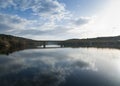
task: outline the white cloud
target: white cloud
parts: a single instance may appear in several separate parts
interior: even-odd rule
[[[70,24],[75,27],[78,28],[80,27],[81,28],[88,25],[88,24],[93,23],[96,17],[95,16],[87,17],[83,16],[85,17],[81,16],[83,17],[75,17],[77,18],[74,17],[73,19],[73,16],[69,22],[69,24]]]
[[[6,8],[12,5],[15,5],[13,1],[14,0],[0,0],[0,7],[2,8]]]
[[[42,36],[44,33],[44,37],[46,35],[55,34],[62,34],[62,30],[64,34],[65,33],[67,29],[65,25],[64,27],[59,24],[60,21],[63,21],[70,18],[71,15],[69,13],[65,8],[65,5],[62,3],[60,3],[56,0],[10,0],[6,0],[6,2],[1,0],[2,1],[0,1],[2,5],[0,7],[5,9],[13,7],[12,9],[15,11],[26,12],[24,11],[31,10],[32,12],[32,14],[37,16],[37,19],[33,20],[28,20],[19,16],[19,14],[14,15],[4,14],[1,13],[1,17],[0,24],[1,33],[11,34],[18,35],[22,36],[24,34],[25,37],[29,35],[31,35],[34,39],[33,34],[36,35]],[[61,29],[64,28],[65,30]],[[61,26],[60,27],[60,28],[57,27]]]
[[[66,15],[70,13],[65,9],[65,4],[61,3],[60,3],[56,0],[9,0],[3,1],[5,0],[0,0],[0,4],[1,2],[0,7],[3,8],[8,8],[12,6],[14,7],[14,10],[20,10],[22,11],[31,10],[33,15],[36,15],[42,17],[46,19],[60,20],[66,18],[70,17],[68,16],[70,15]]]
[[[96,16],[92,16],[90,17],[80,17],[77,19],[71,21],[70,26],[70,27],[74,28],[69,30],[68,29],[68,34],[72,34],[72,38],[82,38],[86,37],[87,32],[91,31],[92,29],[93,28],[89,29],[88,27],[93,24],[94,24],[95,20],[96,20]]]
[[[15,15],[13,16],[4,14],[0,14],[0,20],[1,18],[0,23],[0,29],[3,29],[3,32],[7,32],[5,33],[9,32],[8,33],[15,30],[16,32],[23,29],[26,29],[28,24],[30,24],[30,21],[27,20],[19,17],[20,16]],[[7,27],[7,28],[6,29],[6,27]]]
[[[47,39],[52,38],[57,38],[58,36],[63,37],[59,35],[65,35],[65,34],[67,30],[72,29],[67,27],[68,26],[64,26],[58,25],[53,22],[52,23],[48,21],[49,22],[45,22],[42,24],[38,21],[40,20],[28,20],[20,17],[16,15],[10,15],[4,14],[0,14],[0,33],[4,33],[8,34],[21,36],[28,37],[35,39],[36,39],[36,36],[40,38],[43,37],[42,39],[48,37]]]
[[[60,19],[64,18],[67,13],[67,11],[65,9],[65,5],[60,3],[56,0],[43,0],[45,1],[41,0],[38,0],[35,2],[39,4],[33,6],[32,9],[35,13],[37,15],[39,15],[43,17],[49,17],[53,18]]]
[[[87,17],[83,17],[78,19],[78,20],[82,19],[83,22],[79,22],[79,24],[76,24],[76,19],[72,21],[70,20],[64,20],[67,22],[64,24],[56,24],[56,22],[45,21],[41,23],[41,21],[37,20],[28,20],[20,17],[16,15],[10,15],[4,14],[0,14],[0,31],[1,31],[0,33],[4,33],[14,35],[21,36],[29,38],[29,37],[33,39],[51,39],[49,38],[54,39],[67,39],[67,38],[75,36],[78,37],[78,35],[75,35],[77,34],[73,32],[77,31],[78,33],[78,29],[81,30],[82,30],[82,27],[86,26],[91,20],[89,16],[89,18]]]
[[[118,2],[112,1],[111,5],[110,6],[106,6],[106,8],[100,15],[98,12],[97,16],[87,17],[84,16],[80,17],[76,16],[76,17],[67,10],[66,11],[65,4],[61,3],[56,0],[6,0],[6,2],[2,0],[0,0],[0,8],[2,8],[6,9],[11,7],[12,6],[13,6],[12,10],[14,11],[25,12],[30,9],[33,15],[31,16],[36,16],[37,18],[38,19],[30,20],[26,19],[19,16],[19,14],[14,15],[4,14],[1,13],[0,16],[0,33],[4,33],[16,35],[33,38],[34,39],[51,39],[49,38],[58,39],[64,39],[77,37],[76,38],[92,37],[106,35],[116,35],[120,34],[120,29],[119,31],[120,26],[119,22],[120,19],[119,14],[120,16],[119,9],[119,0]]]

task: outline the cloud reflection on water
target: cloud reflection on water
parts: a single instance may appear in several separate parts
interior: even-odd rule
[[[86,82],[92,83],[90,82],[97,81],[91,84],[99,86],[104,85],[108,86],[112,85],[113,86],[119,86],[120,82],[119,84],[120,77],[118,75],[120,74],[119,65],[120,58],[119,57],[120,52],[119,50],[101,49],[89,48],[91,49],[85,48],[73,48],[75,49],[69,48],[60,48],[58,49],[35,49],[25,50],[11,54],[8,56],[4,55],[0,55],[0,86],[47,86],[59,86],[60,84],[68,82],[68,77],[71,79],[75,77],[76,78],[78,78],[78,82],[80,83],[80,81],[79,80],[85,78],[85,80],[89,80]],[[89,86],[89,85],[85,83],[84,82],[85,86]],[[75,82],[74,80],[73,83]],[[110,83],[105,83],[108,82]]]
[[[69,56],[70,53],[72,53],[68,51],[66,52],[61,52],[61,49],[57,50],[54,50],[54,49],[50,51],[48,50],[43,51],[35,49],[36,50],[27,50],[19,52],[14,53],[8,56],[3,56],[5,55],[0,56],[0,60],[2,60],[2,62],[0,64],[0,77],[2,77],[3,79],[0,78],[0,81],[5,81],[1,84],[4,85],[6,81],[7,84],[14,83],[10,80],[13,80],[14,82],[15,85],[12,84],[12,86],[18,85],[18,83],[25,83],[27,86],[29,79],[31,84],[32,82],[33,83],[37,86],[37,84],[47,86],[58,86],[61,82],[65,82],[65,78],[71,74],[75,69],[82,70],[94,70],[95,68],[94,63],[88,60],[86,61],[80,58],[79,56],[79,59],[76,59]],[[32,84],[31,85],[28,86],[32,86]],[[21,78],[23,79],[20,79]]]

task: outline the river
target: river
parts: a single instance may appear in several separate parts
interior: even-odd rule
[[[103,48],[105,49],[99,48],[48,48],[42,49],[28,49],[14,52],[8,55],[2,54],[0,56],[0,86],[120,86],[120,50],[118,49],[111,49]]]

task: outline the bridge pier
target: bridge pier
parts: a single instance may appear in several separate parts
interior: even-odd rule
[[[65,46],[63,45],[62,43],[60,46],[61,48]]]
[[[64,43],[61,41],[42,41],[42,44],[41,44],[44,49],[45,47],[46,49],[47,45],[52,45],[50,44],[55,45],[60,45],[58,46],[62,48],[63,46],[64,48]]]
[[[46,48],[46,42],[43,42],[43,48]]]
[[[46,45],[44,43],[43,48],[46,48]]]

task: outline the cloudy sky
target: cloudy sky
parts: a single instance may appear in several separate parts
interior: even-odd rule
[[[0,0],[0,34],[7,34],[24,37],[34,39],[41,40],[45,39],[43,40],[52,39],[50,40],[57,39],[62,39],[81,38],[87,38],[105,36],[115,36],[120,35],[120,0]]]

